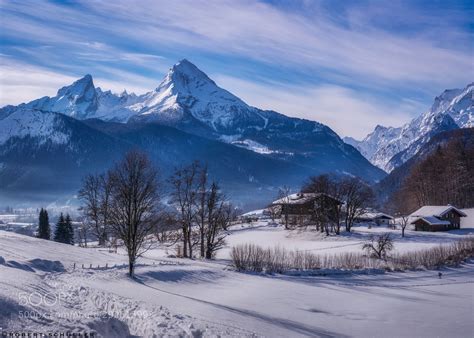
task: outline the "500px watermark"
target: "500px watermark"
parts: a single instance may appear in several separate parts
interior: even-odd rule
[[[63,332],[59,331],[54,332],[54,331],[49,332],[31,331],[5,331],[0,327],[0,338],[15,337],[97,337],[97,333],[92,331],[90,332],[71,332],[67,331]]]
[[[31,293],[23,292],[18,293],[19,304],[22,306],[32,306],[36,307],[43,306],[52,307],[61,304],[61,300],[64,300],[66,296],[64,292],[50,292],[43,294],[35,291]]]

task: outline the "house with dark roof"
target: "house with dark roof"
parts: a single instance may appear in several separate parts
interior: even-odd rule
[[[277,200],[272,203],[273,206],[281,206],[281,215],[284,217],[288,224],[299,225],[308,224],[315,220],[316,213],[322,213],[326,215],[328,219],[332,219],[336,217],[337,213],[336,210],[343,202],[325,193],[296,193],[284,197]]]
[[[463,211],[451,205],[445,206],[424,206],[412,213],[409,217],[413,220],[411,222],[415,227],[415,231],[445,231],[460,228],[460,218],[468,216]]]

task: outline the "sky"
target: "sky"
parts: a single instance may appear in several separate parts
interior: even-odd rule
[[[0,106],[16,104],[47,95],[54,96],[59,88],[87,74],[93,75],[95,85],[116,92],[125,90],[141,94],[156,88],[170,67],[183,58],[188,59],[206,73],[220,86],[230,91],[251,105],[264,109],[271,109],[287,115],[315,120],[327,124],[342,136],[362,138],[377,125],[398,126],[429,109],[435,96],[449,88],[462,88],[474,81],[474,1],[370,1],[364,0],[342,1],[330,0],[312,1],[192,0],[170,1],[148,0],[80,1],[0,1]]]

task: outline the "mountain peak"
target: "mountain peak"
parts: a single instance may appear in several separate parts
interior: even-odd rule
[[[190,73],[202,72],[198,67],[188,60],[187,59],[183,59],[174,64],[171,70],[173,71],[177,71],[181,72]]]
[[[182,59],[182,60],[175,64],[169,71],[164,81],[167,84],[174,83],[176,87],[183,89],[183,88],[196,87],[202,86],[204,84],[210,84],[215,86],[214,81],[210,79],[207,75],[196,66],[192,63],[186,59]]]
[[[58,90],[58,96],[69,95],[83,95],[89,91],[91,95],[93,91],[95,95],[95,88],[92,77],[90,74],[86,74],[86,75],[72,83],[71,85],[62,87],[62,88]]]

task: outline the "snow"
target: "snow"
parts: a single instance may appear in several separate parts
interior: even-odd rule
[[[419,217],[432,216],[441,217],[445,214],[452,210],[456,211],[460,214],[465,216],[465,213],[461,210],[453,206],[449,205],[445,206],[424,206],[420,208],[411,214],[410,217]]]
[[[63,130],[61,121],[57,116],[57,114],[30,109],[20,108],[0,121],[0,146],[12,138],[24,138],[29,137],[38,139],[40,145],[50,140],[53,144],[67,144],[71,136]]]
[[[462,209],[460,210],[466,214],[466,217],[462,217],[461,220],[461,228],[474,228],[474,208],[469,208],[471,209]]]
[[[126,257],[121,249],[118,254],[95,248],[81,248],[0,231],[0,276],[0,326],[5,330],[37,331],[46,332],[72,330],[79,332],[95,330],[103,336],[217,336],[234,337],[261,336],[284,337],[323,336],[348,336],[421,337],[444,336],[470,337],[474,328],[472,318],[474,262],[468,262],[460,268],[442,269],[443,277],[438,279],[437,271],[422,271],[399,273],[353,274],[349,273],[323,276],[294,276],[278,275],[268,276],[239,273],[229,268],[228,254],[231,245],[253,241],[258,244],[269,246],[280,245],[301,250],[311,250],[326,253],[360,251],[362,241],[373,233],[391,231],[396,238],[395,245],[398,250],[408,250],[453,241],[474,229],[463,229],[446,233],[417,233],[407,230],[407,237],[402,240],[397,229],[357,227],[352,235],[326,237],[312,231],[285,231],[281,225],[261,221],[251,224],[237,224],[230,229],[227,248],[220,253],[215,261],[186,260],[166,257],[166,248],[156,247],[139,260],[135,281],[126,277]],[[25,311],[41,313],[47,316],[32,318],[20,318]],[[21,303],[21,294],[32,295],[31,303]],[[41,295],[47,295],[47,305],[34,306],[42,300]],[[88,263],[83,270],[81,263]],[[89,269],[89,262],[95,268]]]
[[[389,172],[413,156],[420,149],[423,144],[427,143],[433,134],[443,130],[448,130],[458,128],[469,128],[474,126],[474,82],[461,89],[453,89],[445,91],[435,99],[431,108],[426,112],[400,127],[389,127],[377,126],[374,131],[365,137],[362,141],[358,141],[351,138],[346,138],[345,142],[354,146],[368,159],[375,165]],[[401,163],[395,162],[390,163],[393,157],[403,151],[407,151],[401,159]]]

